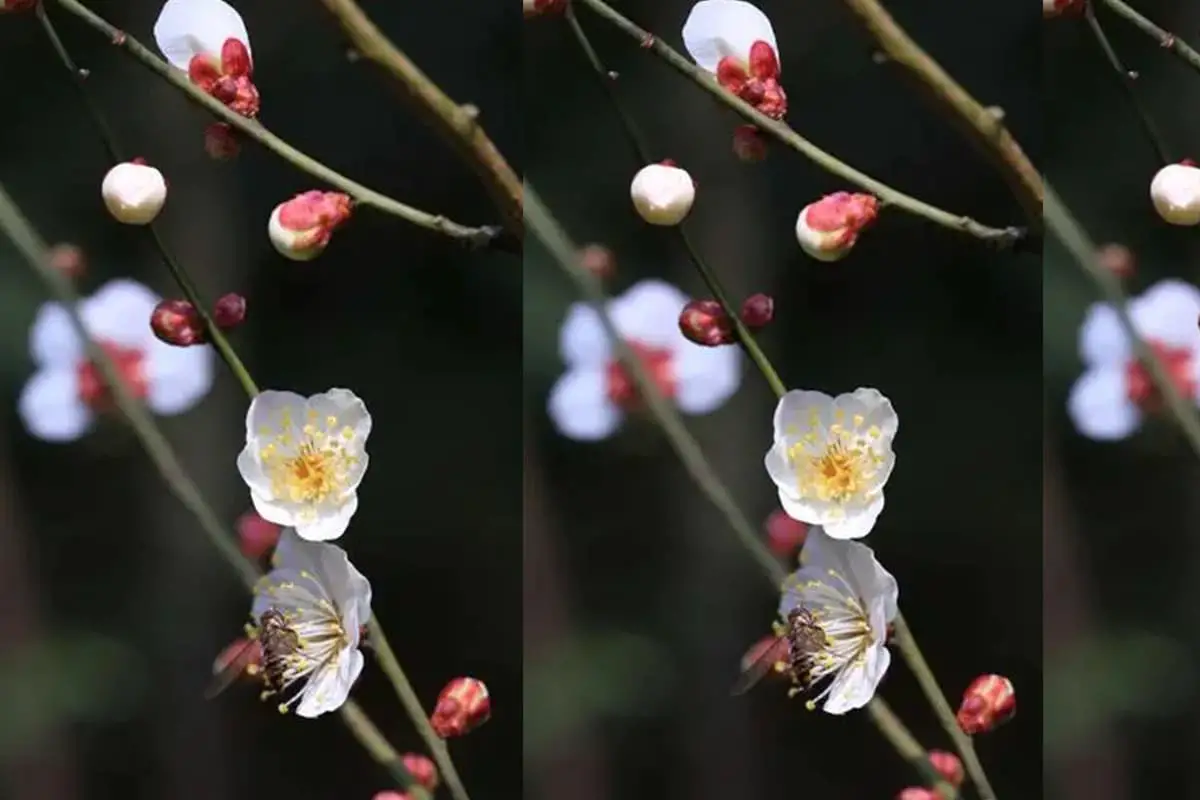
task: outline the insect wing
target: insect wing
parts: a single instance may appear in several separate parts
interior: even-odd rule
[[[731,690],[732,695],[741,695],[746,693],[770,673],[777,670],[779,664],[786,664],[789,656],[789,646],[787,640],[781,636],[771,641],[761,652],[756,655],[753,648],[743,661],[743,670]]]
[[[214,677],[205,692],[205,698],[210,701],[221,694],[250,668],[261,662],[262,654],[262,645],[257,639],[250,639],[228,649],[218,657],[213,666]]]

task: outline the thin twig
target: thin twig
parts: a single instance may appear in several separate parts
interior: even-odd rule
[[[1200,70],[1200,53],[1174,34],[1162,28],[1143,16],[1127,4],[1121,0],[1092,0],[1101,3],[1145,33],[1156,41],[1163,48],[1169,50],[1195,69]]]
[[[877,196],[883,203],[942,226],[1000,246],[1028,245],[1028,230],[1019,227],[991,228],[969,217],[941,209],[902,192],[848,165],[801,136],[787,124],[770,118],[720,86],[711,74],[697,66],[653,35],[632,22],[602,0],[573,0],[588,8],[640,43],[643,48],[662,58],[665,62],[758,128],[804,156],[828,172]]]
[[[764,375],[776,395],[781,398],[786,392],[785,386],[772,364],[740,317],[740,309],[734,306],[716,274],[703,260],[684,223],[674,226],[689,257],[717,302],[722,306],[732,325],[739,344]],[[575,15],[572,7],[568,5],[566,12],[567,23],[572,30],[580,47],[603,87],[617,113],[630,146],[642,166],[652,162],[649,150],[632,117],[626,110],[615,88],[616,76],[605,67]]]
[[[523,184],[479,123],[479,110],[473,106],[458,104],[449,97],[380,30],[353,0],[320,0],[339,22],[359,55],[389,75],[439,133],[448,139],[478,175],[503,215],[506,228],[520,242],[524,232],[522,209]]]
[[[1047,184],[1045,211],[1047,226],[1052,234],[1060,240],[1086,275],[1096,286],[1104,298],[1115,310],[1140,362],[1146,367],[1158,392],[1165,401],[1167,410],[1177,423],[1195,454],[1200,458],[1200,421],[1193,407],[1175,385],[1167,368],[1137,330],[1127,309],[1127,300],[1118,278],[1109,270],[1100,265],[1096,257],[1097,249],[1084,229],[1074,218],[1051,186]]]
[[[234,537],[222,523],[145,407],[133,397],[110,356],[90,335],[78,313],[79,298],[69,280],[52,266],[46,245],[4,188],[0,184],[0,229],[12,242],[67,313],[76,334],[83,343],[89,359],[97,366],[117,408],[128,421],[131,428],[170,490],[193,515],[211,543],[233,568],[249,591],[253,593],[262,574],[237,548]],[[399,756],[369,719],[353,701],[347,701],[341,711],[352,732],[372,757],[410,791],[421,791]]]
[[[1164,165],[1172,163],[1162,139],[1148,111],[1143,104],[1136,88],[1137,74],[1129,70],[1121,60],[1104,31],[1095,13],[1094,7],[1090,3],[1085,6],[1085,19],[1103,55],[1117,76],[1118,80],[1130,101],[1138,117],[1144,133],[1157,154],[1159,162]]]
[[[473,248],[505,250],[519,253],[519,242],[497,227],[469,227],[405,204],[350,179],[297,149],[259,123],[238,114],[191,83],[185,73],[171,66],[138,41],[96,14],[77,0],[52,0],[64,9],[107,37],[117,46],[181,91],[189,99],[226,123],[278,155],[300,170],[350,195],[358,205],[370,207],[430,231],[449,237]]]
[[[874,38],[888,59],[908,71],[951,116],[964,124],[974,143],[999,164],[1003,175],[1026,213],[1031,230],[1042,230],[1042,201],[1044,190],[1041,175],[1003,123],[1003,114],[996,109],[984,107],[914,41],[877,0],[844,0],[846,5]]]
[[[206,340],[211,343],[244,389],[252,396],[257,393],[258,389],[248,371],[223,333],[215,323],[206,303],[200,296],[193,282],[169,249],[157,225],[153,223],[145,226],[151,239],[166,265],[187,299],[197,312],[206,333]],[[115,134],[88,89],[86,82],[86,73],[78,67],[56,31],[43,5],[39,4],[35,12],[48,38],[79,92],[113,164],[125,161],[117,145]]]
[[[899,718],[881,698],[876,697],[871,700],[866,709],[875,725],[882,731],[900,755],[912,765],[922,776],[928,786],[937,791],[938,800],[956,800],[959,796],[958,790],[946,781],[929,760],[928,752],[911,733]]]

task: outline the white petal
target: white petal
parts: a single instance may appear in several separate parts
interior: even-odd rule
[[[146,374],[148,382],[147,404],[157,414],[167,416],[184,413],[196,405],[209,392],[214,380],[214,353],[208,346],[198,346],[183,348],[171,346],[156,340],[147,347]]]
[[[322,544],[318,569],[323,583],[344,620],[348,632],[357,637],[359,625],[367,622],[371,615],[372,588],[368,580],[350,561],[345,551],[334,545]]]
[[[699,67],[714,73],[720,60],[726,57],[733,57],[743,62],[748,62],[750,49],[755,41],[766,41],[775,51],[778,60],[779,50],[771,23],[764,13],[752,4],[738,0],[701,0],[692,9],[683,27],[682,36],[686,50]]]
[[[815,504],[794,494],[789,493],[780,487],[778,497],[781,507],[787,515],[793,519],[813,525],[824,525],[826,521],[826,515],[823,510]]]
[[[370,434],[373,422],[364,402],[353,392],[347,389],[333,388],[324,393],[313,396],[307,400],[307,407],[317,413],[322,423],[328,428],[339,430],[344,427],[351,428],[356,451],[362,447]],[[334,422],[328,421],[332,417]]]
[[[84,352],[83,344],[76,332],[66,308],[60,304],[51,302],[42,305],[37,313],[31,328],[29,344],[31,358],[36,366],[74,366],[82,359]]]
[[[819,391],[799,390],[790,390],[777,403],[773,421],[775,439],[800,436],[811,427],[818,433],[825,431],[833,422],[834,399],[829,395]],[[810,425],[814,412],[817,418],[816,425]]]
[[[741,380],[741,364],[740,351],[732,346],[709,348],[685,341],[676,351],[673,365],[675,372],[677,394],[676,401],[681,410],[690,414],[707,414],[717,409],[736,392]]]
[[[314,519],[308,520],[297,517],[293,523],[298,536],[309,541],[322,542],[333,540],[343,535],[358,507],[358,498],[356,493],[350,493],[339,506],[333,509],[320,508]]]
[[[586,441],[597,441],[608,437],[618,428],[622,417],[621,411],[606,396],[606,376],[603,370],[593,369],[575,369],[564,374],[551,389],[547,404],[548,413],[560,432],[569,438]]]
[[[364,655],[357,649],[347,648],[339,652],[336,662],[313,677],[303,690],[303,696],[296,708],[296,715],[305,718],[314,718],[339,708],[345,703],[364,666]]]
[[[560,334],[560,354],[563,361],[568,367],[601,365],[610,358],[612,348],[610,339],[606,332],[596,309],[588,304],[576,303],[570,307],[564,320]]]
[[[1085,436],[1099,440],[1116,440],[1128,437],[1138,426],[1141,420],[1140,410],[1127,397],[1125,377],[1123,367],[1096,367],[1084,373],[1073,386],[1067,401],[1067,410],[1077,429]]]
[[[79,398],[77,377],[74,369],[47,369],[35,373],[24,386],[18,401],[18,411],[28,431],[34,436],[48,441],[63,442],[77,439],[90,427],[92,414]]]
[[[252,504],[256,513],[265,520],[283,526],[294,526],[299,517],[299,508],[294,504],[284,501],[276,500],[267,492],[256,491],[254,487],[251,487],[251,496]],[[239,456],[239,468],[241,465]]]
[[[860,597],[870,609],[872,630],[885,631],[887,626],[898,614],[898,583],[894,576],[880,564],[870,547],[857,542],[846,541],[842,544],[845,549],[845,566],[848,580],[858,593]]]
[[[863,509],[848,509],[845,518],[835,521],[828,521],[824,522],[824,528],[829,537],[835,539],[846,540],[862,538],[869,534],[873,528],[884,507],[884,495],[880,493]]]
[[[157,342],[150,326],[151,314],[161,298],[145,286],[130,280],[121,279],[108,282],[93,295],[80,304],[79,312],[87,330],[95,338],[106,340],[123,347],[144,349],[151,342]]]
[[[1091,306],[1080,329],[1079,349],[1082,360],[1088,366],[1123,363],[1131,357],[1131,348],[1129,340],[1114,308],[1110,305],[1097,303]]]
[[[153,30],[154,39],[165,59],[178,69],[186,70],[193,56],[206,54],[217,58],[225,41],[230,38],[238,39],[250,49],[248,33],[241,17],[231,6],[221,0],[168,0],[160,13]]]
[[[887,439],[894,438],[898,430],[898,416],[888,398],[876,389],[872,388],[860,387],[852,393],[838,396],[834,401],[835,407],[844,410],[849,415],[861,414],[865,417],[862,427],[869,428],[873,426],[879,428],[883,437]]]
[[[251,401],[246,418],[247,439],[252,440],[261,435],[271,436],[285,432],[285,428],[294,431],[298,425],[302,425],[305,419],[306,399],[298,394],[288,391],[264,390]],[[284,425],[285,418],[290,425]]]
[[[1143,337],[1156,339],[1170,346],[1192,346],[1200,341],[1200,290],[1190,284],[1175,280],[1165,280],[1156,284],[1129,304],[1129,312],[1136,328]]]
[[[836,677],[823,707],[826,713],[838,715],[863,707],[874,697],[877,688],[889,668],[891,657],[890,652],[886,646],[878,645],[869,648],[864,655],[863,659],[854,663]]]
[[[673,352],[679,344],[687,341],[679,330],[678,322],[679,314],[690,298],[676,287],[659,280],[645,280],[631,287],[624,295],[611,301],[608,309],[614,325],[623,338],[650,346],[671,348]]]
[[[786,456],[787,444],[783,439],[778,439],[769,450],[764,460],[764,464],[769,475],[781,493],[785,493],[794,498],[798,498],[799,494],[796,475]]]

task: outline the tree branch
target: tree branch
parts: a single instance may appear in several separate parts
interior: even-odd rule
[[[1155,40],[1162,47],[1172,52],[1193,68],[1200,71],[1200,53],[1188,45],[1174,34],[1160,27],[1139,13],[1121,0],[1094,0],[1110,8],[1113,12],[1122,17]]]

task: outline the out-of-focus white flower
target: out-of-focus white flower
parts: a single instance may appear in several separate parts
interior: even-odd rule
[[[748,67],[753,44],[760,41],[769,45],[778,59],[778,47],[772,25],[766,15],[751,3],[740,0],[702,0],[694,5],[683,27],[682,36],[685,48],[699,67],[715,74],[721,61],[727,58],[733,59]]]
[[[160,171],[143,163],[125,162],[111,168],[102,181],[101,194],[107,210],[119,222],[132,225],[147,225],[158,216],[166,201],[167,189],[164,177]]]
[[[221,0],[166,0],[153,29],[155,42],[166,60],[174,67],[187,71],[193,58],[197,56],[219,60],[223,45],[229,39],[240,41],[249,52],[250,45],[248,33],[243,20],[234,8]]]
[[[811,708],[824,699],[823,711],[836,715],[865,706],[873,697],[890,664],[891,656],[886,644],[888,627],[898,614],[898,585],[894,577],[878,563],[871,549],[861,543],[834,539],[818,528],[810,529],[801,556],[801,568],[785,580],[778,612],[787,626],[792,660],[801,662],[800,689],[809,692],[824,683],[824,688],[808,702]]]
[[[824,528],[829,536],[839,539],[857,539],[869,534],[884,506],[883,489],[896,461],[891,447],[898,428],[898,417],[889,400],[876,389],[862,388],[835,398],[818,391],[790,390],[778,403],[774,417],[774,443],[764,459],[767,471],[776,484],[782,508],[794,519]]]
[[[1200,224],[1200,169],[1186,164],[1172,164],[1164,167],[1155,174],[1150,187],[1150,195],[1155,209],[1162,219],[1171,224],[1182,226],[1192,226]]]
[[[190,409],[209,391],[213,381],[212,351],[206,346],[177,348],[156,340],[149,320],[160,298],[143,285],[125,279],[108,282],[78,306],[78,312],[91,337],[106,351],[117,367],[128,390],[158,415],[177,415]],[[37,313],[30,334],[30,354],[38,370],[23,387],[18,404],[19,413],[30,434],[49,441],[69,441],[81,437],[90,427],[96,414],[112,408],[112,398],[100,370],[91,362],[64,306],[48,302]]]
[[[689,213],[695,198],[695,186],[689,174],[684,170],[671,164],[661,163],[644,166],[632,179],[630,191],[632,200],[638,214],[648,223],[660,226],[671,226],[679,224]]]
[[[357,490],[369,463],[365,447],[373,422],[362,400],[349,390],[336,388],[308,398],[288,391],[263,391],[252,400],[246,419],[246,446],[236,459],[239,472],[249,487],[254,508],[264,520],[295,528],[300,537],[314,542],[340,538],[358,507]]]
[[[1139,427],[1144,413],[1155,413],[1161,408],[1163,401],[1148,371],[1140,362],[1114,308],[1105,304],[1094,304],[1086,316],[1080,331],[1080,353],[1086,369],[1073,386],[1067,401],[1068,413],[1081,434],[1096,440],[1119,440],[1127,437]],[[1130,301],[1127,308],[1135,328],[1163,362],[1175,386],[1186,399],[1197,401],[1200,381],[1200,289],[1175,279],[1156,283],[1139,297]]]
[[[849,254],[863,230],[875,222],[878,212],[878,199],[871,195],[860,193],[836,192],[804,207],[798,216],[795,231],[798,242],[804,251],[814,258],[827,262],[837,261]]]
[[[295,703],[295,712],[299,717],[312,718],[337,709],[345,703],[364,666],[364,658],[359,648],[361,627],[370,619],[372,590],[368,581],[350,562],[344,550],[332,544],[306,541],[289,529],[282,533],[273,557],[273,567],[256,588],[251,614],[260,623],[263,614],[273,610],[282,614],[284,623],[294,639],[278,653],[265,652],[267,662],[276,655],[284,666],[278,691],[287,696],[279,706],[284,711]],[[270,651],[270,642],[264,641],[264,651]]]
[[[621,338],[634,350],[664,396],[672,399],[685,414],[707,414],[717,409],[736,391],[741,379],[740,353],[733,347],[704,348],[687,340],[679,330],[678,315],[689,298],[673,286],[657,280],[642,281],[608,304],[607,310]],[[632,378],[620,364],[596,310],[588,304],[574,304],[568,312],[560,334],[560,352],[568,369],[549,392],[548,413],[561,433],[572,439],[595,441],[608,437],[618,428],[626,412],[638,410],[640,398]]]

